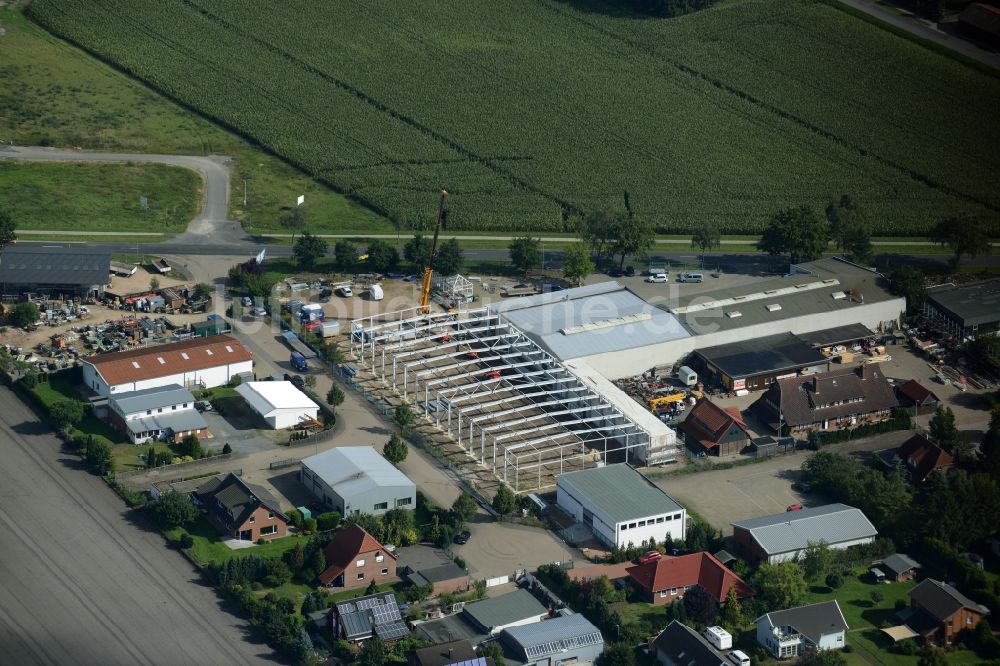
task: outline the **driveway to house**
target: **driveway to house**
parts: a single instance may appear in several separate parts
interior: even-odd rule
[[[870,0],[839,0],[841,3],[868,14],[882,21],[906,31],[916,36],[941,45],[991,67],[1000,69],[1000,54],[986,50],[971,42],[944,31],[936,26],[923,21],[911,13],[906,13],[901,9],[883,6]]]
[[[4,581],[0,602],[0,651],[3,663],[109,665],[205,663],[210,664],[260,664],[278,661],[271,649],[251,638],[246,623],[222,609],[220,600],[181,554],[170,549],[140,511],[128,510],[101,480],[82,469],[77,456],[62,454],[59,441],[11,391],[0,387],[0,445],[4,461],[0,469],[0,580]]]
[[[655,484],[677,500],[697,513],[726,536],[732,535],[731,522],[783,512],[790,504],[799,503],[806,507],[826,504],[828,500],[817,494],[800,494],[792,491],[791,484],[800,478],[802,464],[812,452],[807,450],[776,456],[764,462],[740,466],[728,469],[666,476],[652,479]],[[913,431],[901,431],[831,446],[824,450],[848,454],[857,453],[864,455],[873,451],[896,447],[912,435]]]

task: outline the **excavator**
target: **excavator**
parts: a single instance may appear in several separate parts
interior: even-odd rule
[[[433,270],[433,265],[436,253],[437,244],[440,231],[444,226],[446,216],[444,207],[445,201],[448,196],[448,191],[442,188],[440,198],[437,218],[431,247],[426,261],[424,266],[420,302],[421,311],[425,314],[430,313],[429,300]]]

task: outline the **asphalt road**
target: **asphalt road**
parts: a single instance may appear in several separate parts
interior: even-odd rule
[[[183,557],[166,546],[161,536],[149,527],[144,515],[127,509],[100,480],[81,469],[77,457],[61,453],[59,442],[7,387],[0,387],[0,444],[4,462],[0,469],[0,662],[10,664],[70,664],[89,665],[260,664],[278,661],[270,648],[251,637],[246,624],[220,607],[220,601]]]

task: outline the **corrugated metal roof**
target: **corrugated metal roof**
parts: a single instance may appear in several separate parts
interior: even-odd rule
[[[837,503],[803,510],[760,517],[732,523],[733,527],[747,529],[764,551],[770,555],[789,552],[806,548],[810,542],[815,543],[822,541],[831,544],[877,536],[878,532],[860,509]]]
[[[587,499],[600,511],[606,514],[613,523],[642,518],[647,516],[682,511],[681,506],[637,471],[623,463],[599,468],[595,468],[562,474],[557,477],[557,484],[566,486],[575,493]]]
[[[649,303],[615,282],[611,282],[519,299],[489,306],[492,310],[502,313],[514,325],[559,359],[564,360],[597,354],[635,348],[691,336],[674,315]],[[649,316],[591,330],[566,334],[564,329],[630,317],[634,315]]]
[[[302,465],[311,470],[340,495],[346,497],[375,488],[391,486],[414,486],[413,482],[384,458],[373,447],[338,447],[302,460]]]
[[[190,391],[176,384],[161,387],[157,387],[124,393],[115,394],[110,397],[110,402],[118,407],[121,413],[128,415],[187,403],[193,404],[194,398]]]
[[[603,644],[603,638],[600,631],[581,614],[572,614],[554,618],[540,622],[506,629],[502,632],[501,640],[509,645],[527,652],[531,650],[530,658],[536,660],[551,654],[557,654],[568,649]]]
[[[0,254],[0,282],[15,284],[73,284],[85,287],[108,284],[110,275],[111,253],[110,249],[83,246],[57,247],[37,245],[18,244],[6,246]]]
[[[533,617],[539,617],[548,613],[547,609],[527,590],[520,589],[513,592],[466,605],[463,612],[465,614],[486,631]]]
[[[126,421],[129,431],[133,434],[158,430],[162,431],[169,430],[176,432],[183,432],[200,430],[209,427],[201,414],[193,409],[176,411],[166,412],[159,414],[154,414]]]
[[[797,370],[801,368],[822,365],[827,362],[827,358],[800,338],[788,332],[774,335],[744,340],[697,350],[696,354],[733,379],[749,377],[766,373]]]
[[[965,326],[975,326],[1000,321],[1000,278],[960,286],[952,285],[943,285],[928,291],[927,299],[930,304],[948,313]]]

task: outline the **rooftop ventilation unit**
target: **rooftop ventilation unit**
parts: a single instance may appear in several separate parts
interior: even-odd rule
[[[726,316],[730,318],[737,318],[742,316],[741,312],[737,310],[726,312]]]
[[[571,335],[603,329],[650,320],[653,317],[648,313],[638,313],[615,318],[587,323],[561,329],[563,335]]]
[[[778,311],[782,309],[780,304],[774,303],[770,304],[766,304],[766,308],[769,312],[773,312]]]

